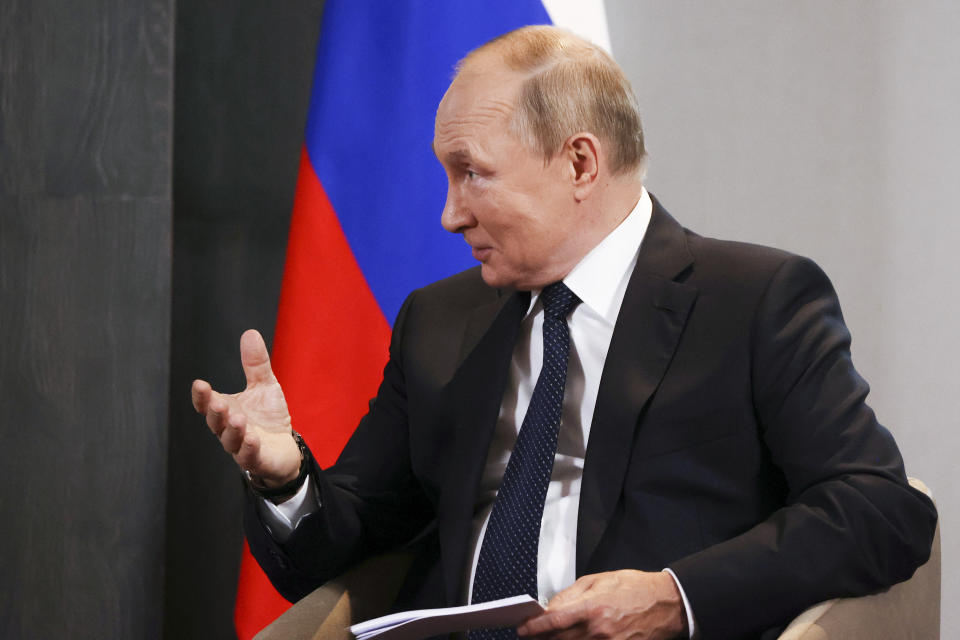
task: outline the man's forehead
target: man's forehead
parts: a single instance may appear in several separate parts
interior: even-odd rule
[[[458,126],[475,124],[479,125],[486,124],[492,121],[501,121],[510,116],[515,108],[516,101],[511,95],[498,92],[482,93],[471,94],[449,93],[444,99],[438,109],[435,125],[438,130]]]
[[[438,107],[435,123],[435,137],[439,138],[463,127],[488,125],[492,123],[501,123],[511,116],[516,105],[516,96],[519,89],[520,81],[516,74],[505,69],[474,69],[472,66],[460,72],[451,84]]]
[[[448,160],[452,162],[466,162],[477,159],[478,144],[504,130],[514,109],[514,101],[492,96],[478,98],[474,100],[461,100],[455,99],[443,102],[437,113],[432,144],[434,152],[441,160]]]

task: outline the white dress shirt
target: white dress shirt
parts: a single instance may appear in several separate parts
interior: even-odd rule
[[[562,281],[581,301],[569,315],[570,349],[557,451],[543,511],[538,550],[538,594],[545,602],[575,581],[577,519],[584,460],[603,367],[621,305],[653,208],[645,189],[635,207],[624,220],[576,265]],[[535,290],[519,331],[499,416],[483,473],[474,511],[471,570],[465,586],[468,599],[472,594],[472,584],[482,540],[496,494],[525,415],[542,365],[543,349],[543,307]]]
[[[543,603],[575,581],[576,536],[581,482],[585,455],[602,372],[618,315],[652,212],[652,201],[644,188],[640,199],[625,219],[575,266],[562,282],[581,300],[568,317],[570,336],[570,351],[557,451],[543,511],[538,550],[538,593]],[[538,291],[533,291],[530,306],[522,322],[510,365],[509,378],[475,502],[471,544],[471,563],[463,587],[469,603],[472,594],[472,585],[483,537],[496,494],[525,415],[542,365],[543,347],[542,329],[543,310]],[[262,500],[260,511],[276,540],[285,542],[301,518],[315,505],[310,478],[293,498],[279,505]],[[685,595],[677,580],[683,598],[692,637],[693,620]]]

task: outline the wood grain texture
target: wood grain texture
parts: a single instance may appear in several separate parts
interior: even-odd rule
[[[5,0],[0,6],[0,129],[5,161],[0,164],[0,194],[40,194],[66,197],[88,193],[132,197],[168,195],[170,188],[172,93],[172,0],[100,0],[61,2],[54,0]]]
[[[50,0],[8,0],[0,5],[0,332],[0,428],[7,466],[0,499],[0,638],[154,638],[160,636],[166,466],[171,258],[172,0],[57,2]]]
[[[0,402],[5,448],[17,454],[8,457],[8,480],[4,483],[2,509],[3,546],[0,579],[7,585],[0,608],[0,638],[88,637],[95,638],[158,637],[160,619],[167,433],[169,266],[169,201],[107,198],[18,199],[12,207],[29,215],[0,217],[2,306],[0,321],[5,338],[0,375],[3,391]],[[5,211],[13,198],[2,198]]]

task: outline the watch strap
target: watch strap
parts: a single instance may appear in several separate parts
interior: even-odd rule
[[[266,499],[273,499],[292,496],[302,487],[310,471],[312,456],[301,435],[292,429],[292,436],[301,453],[301,461],[298,476],[289,482],[277,487],[268,487],[262,484],[257,476],[252,475],[248,470],[244,471],[248,485],[255,494]]]

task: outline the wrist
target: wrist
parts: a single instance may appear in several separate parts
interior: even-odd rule
[[[296,494],[304,483],[309,473],[311,455],[301,435],[295,431],[290,431],[300,453],[300,462],[295,474],[279,480],[264,478],[251,474],[248,470],[243,470],[248,485],[255,494],[262,498],[278,503],[282,502]]]
[[[667,617],[667,628],[673,637],[689,638],[691,634],[688,621],[685,599],[679,584],[671,572],[665,571],[659,573],[660,591],[660,599],[669,607],[669,613]]]

